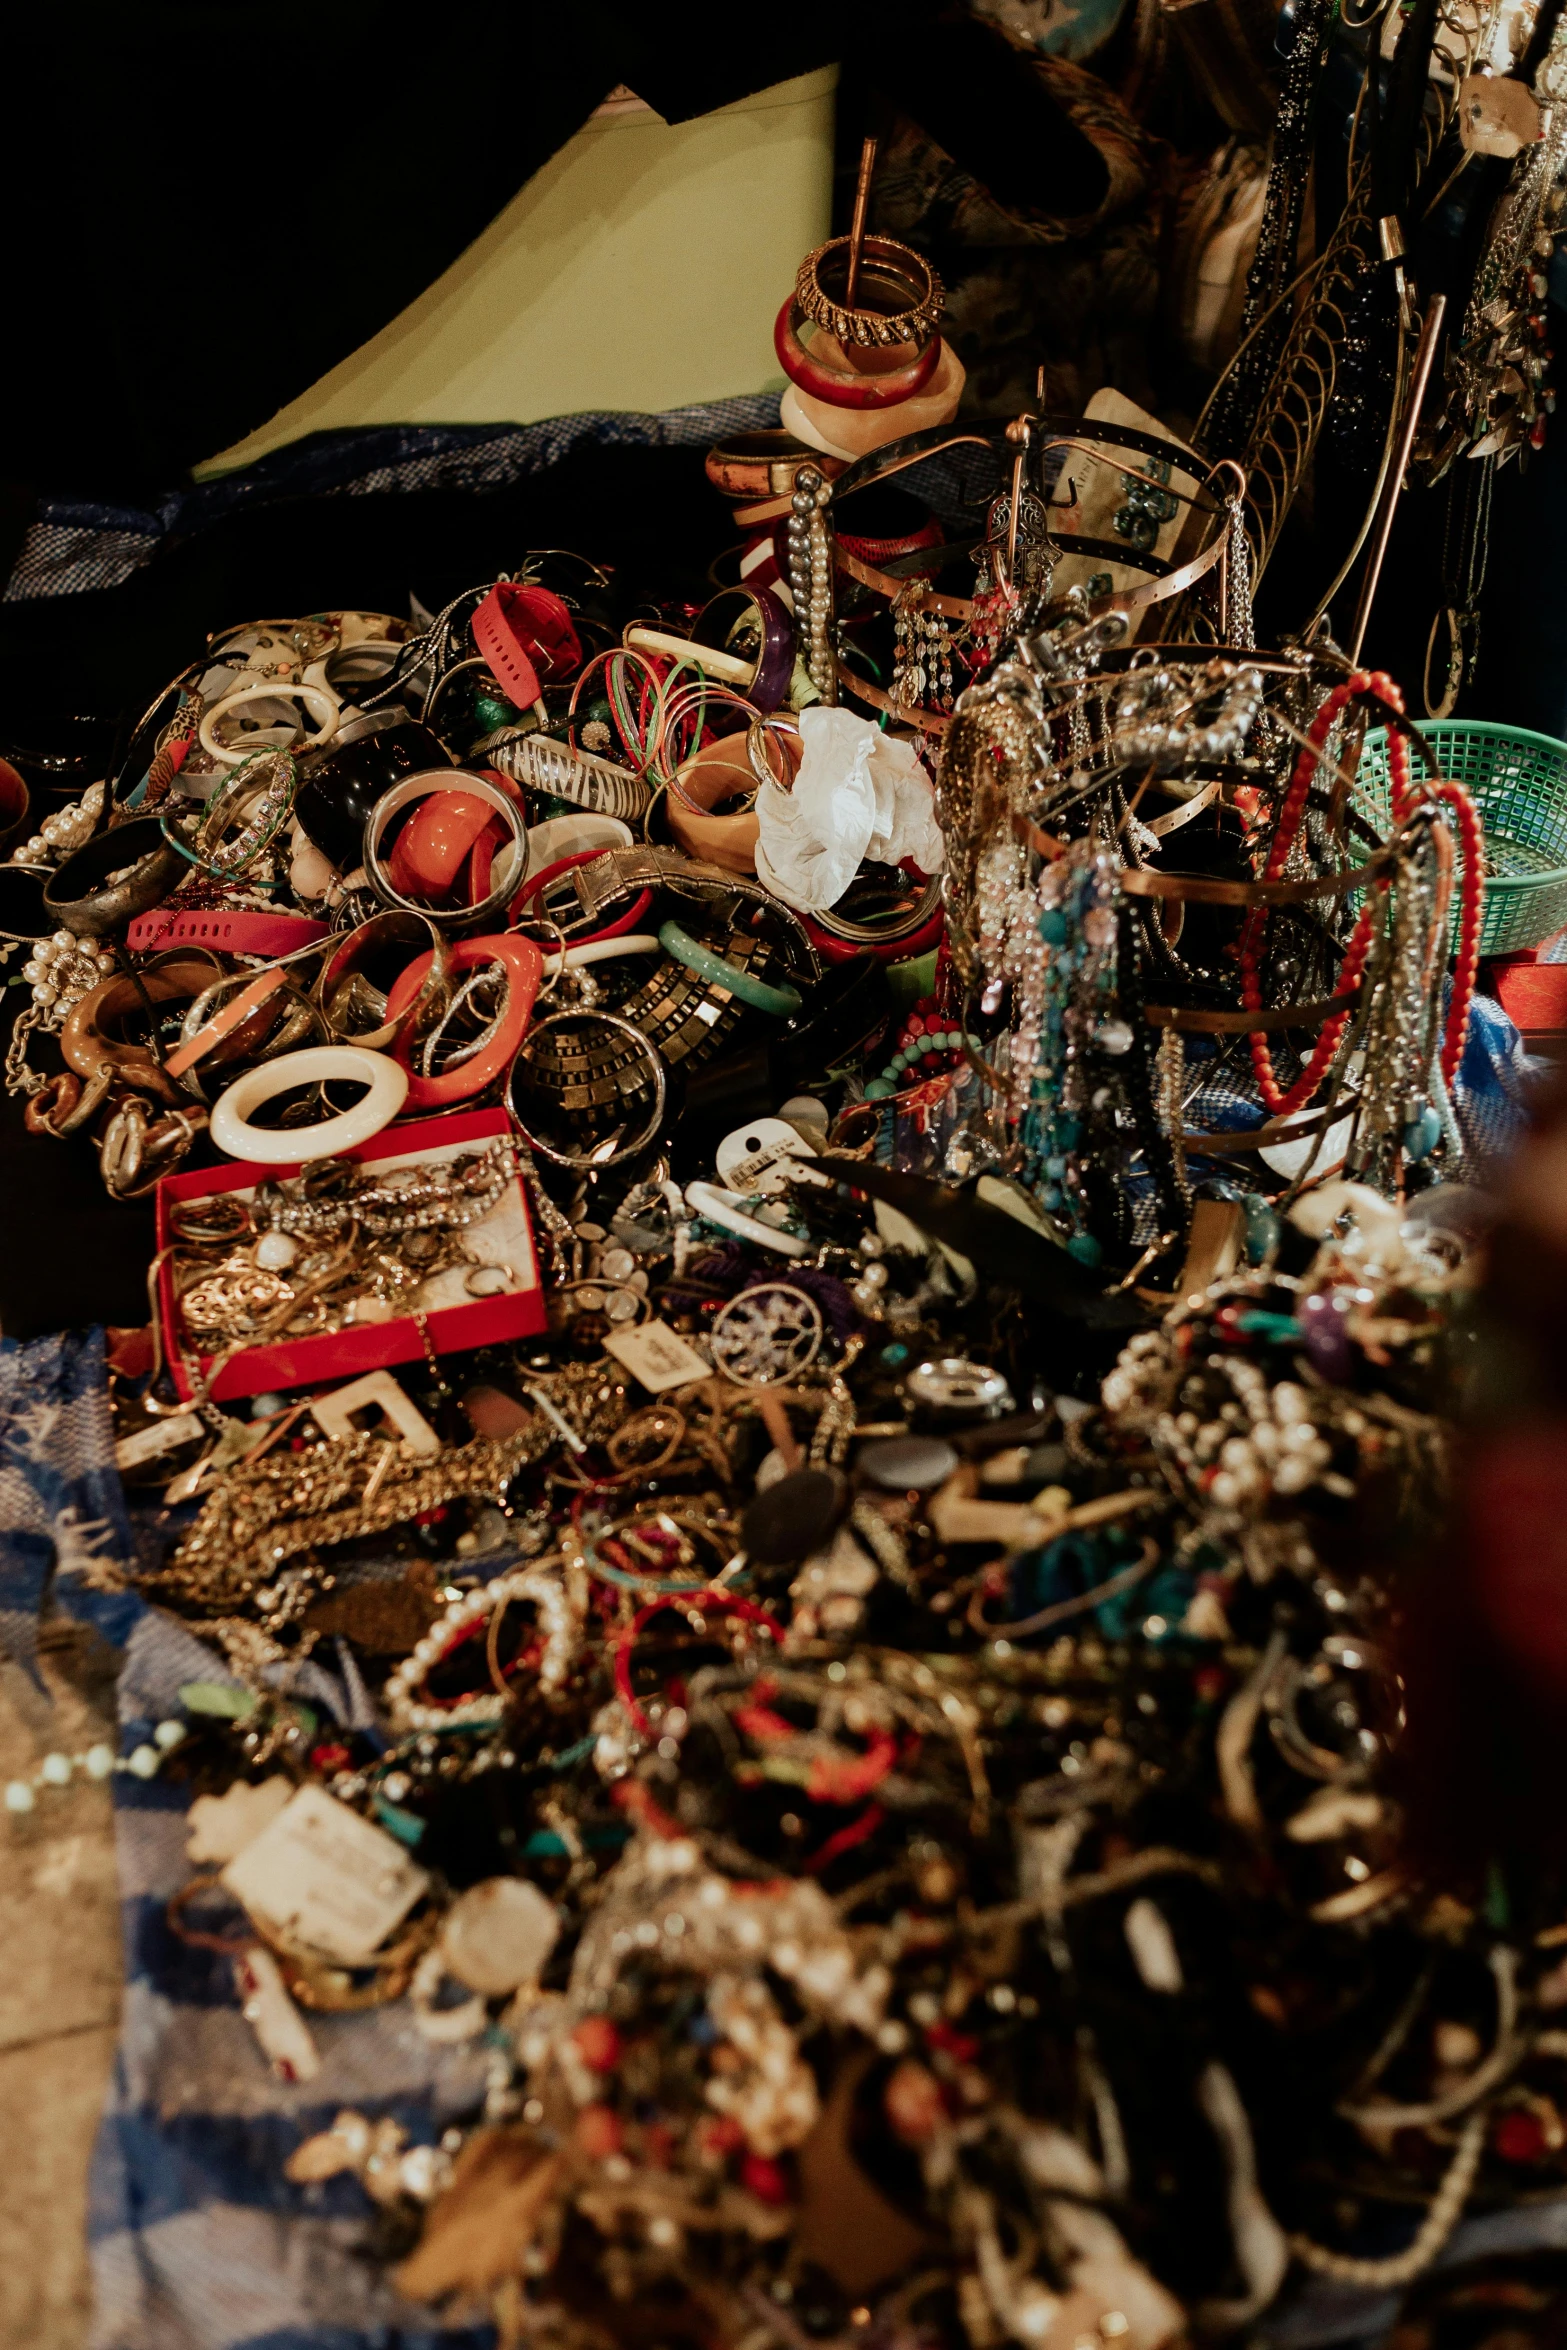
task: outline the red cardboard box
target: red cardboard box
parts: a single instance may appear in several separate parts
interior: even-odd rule
[[[545,1324],[545,1307],[521,1177],[508,1184],[497,1204],[464,1234],[488,1262],[508,1264],[516,1278],[514,1288],[478,1299],[461,1296],[461,1273],[437,1275],[423,1319],[436,1354],[495,1344],[541,1332]],[[409,1314],[387,1321],[246,1347],[232,1356],[212,1385],[213,1401],[351,1380],[372,1369],[426,1358],[418,1320]],[[387,1167],[453,1158],[512,1131],[505,1110],[483,1109],[390,1127],[341,1156],[360,1164]],[[155,1199],[159,1251],[169,1250],[174,1237],[169,1222],[170,1203],[234,1192],[251,1193],[260,1182],[298,1175],[299,1165],[235,1163],[161,1179]],[[172,1265],[166,1256],[159,1272],[159,1305],[176,1387],[185,1401],[194,1394],[193,1360],[203,1374],[213,1357],[192,1357],[183,1345],[177,1324]],[[442,1288],[455,1288],[459,1295],[442,1300]]]

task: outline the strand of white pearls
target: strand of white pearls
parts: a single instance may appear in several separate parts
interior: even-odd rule
[[[117,1772],[146,1781],[157,1775],[165,1756],[185,1739],[185,1726],[177,1720],[164,1719],[155,1726],[152,1742],[141,1742],[123,1757],[116,1757],[111,1745],[100,1741],[73,1755],[59,1750],[45,1754],[31,1778],[10,1780],[4,1787],[4,1809],[17,1816],[32,1812],[39,1793],[47,1789],[64,1789],[73,1783],[79,1773],[91,1782],[103,1782]]]
[[[55,854],[61,857],[73,854],[90,840],[103,805],[105,784],[98,782],[89,787],[79,802],[69,804],[52,812],[44,819],[36,833],[12,851],[10,862],[36,866]]]
[[[492,1691],[447,1706],[422,1702],[416,1696],[430,1673],[468,1631],[514,1599],[534,1602],[545,1643],[538,1674],[540,1686],[549,1693],[563,1684],[576,1646],[576,1618],[562,1583],[533,1566],[507,1574],[456,1599],[385,1682],[384,1699],[393,1726],[404,1731],[437,1731],[502,1720],[508,1701]]]

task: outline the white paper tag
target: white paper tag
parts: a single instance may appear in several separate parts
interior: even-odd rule
[[[780,1197],[787,1191],[791,1163],[816,1157],[812,1146],[791,1126],[779,1118],[764,1118],[730,1132],[717,1146],[715,1160],[719,1182],[741,1196]]]
[[[711,1365],[664,1321],[657,1319],[629,1329],[613,1331],[603,1339],[604,1350],[614,1356],[646,1389],[655,1394],[711,1376]]]
[[[364,1965],[424,1892],[429,1879],[395,1840],[316,1787],[302,1787],[273,1821],[223,1869],[221,1882],[253,1916],[343,1965]]]

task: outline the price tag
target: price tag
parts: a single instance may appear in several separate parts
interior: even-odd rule
[[[676,1332],[660,1319],[636,1327],[610,1332],[603,1341],[604,1348],[654,1395],[711,1376],[711,1365]]]
[[[270,1825],[244,1847],[222,1872],[222,1883],[254,1917],[343,1965],[365,1965],[426,1889],[428,1878],[395,1840],[316,1787],[301,1787]]]

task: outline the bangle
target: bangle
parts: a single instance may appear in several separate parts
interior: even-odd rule
[[[478,743],[475,755],[482,755],[491,766],[525,787],[592,812],[635,823],[645,813],[652,789],[645,776],[539,732],[504,729]]]
[[[897,961],[910,958],[936,942],[942,919],[942,883],[940,875],[912,880],[884,921],[860,921],[840,910],[854,891],[854,882],[835,906],[817,910],[806,922],[819,949],[826,941],[839,941],[854,948],[867,947]]]
[[[786,794],[792,791],[804,755],[797,720],[768,716],[754,722],[747,734],[747,755],[752,774],[758,787],[771,783]]]
[[[324,960],[316,982],[315,995],[333,1041],[355,1044],[366,1050],[384,1049],[405,1025],[412,1026],[447,996],[449,967],[447,942],[427,916],[389,910],[373,916],[340,939]],[[429,958],[427,975],[415,998],[395,1021],[386,1017],[387,998],[363,974],[369,958],[383,949],[409,949],[409,959],[419,955]],[[374,1026],[356,1034],[346,1026],[357,995],[359,1005],[380,1016]]]
[[[257,680],[236,689],[204,714],[197,734],[201,747],[224,765],[240,764],[256,754],[254,748],[232,747],[217,739],[220,724],[239,709],[263,702],[289,701],[303,704],[317,724],[317,733],[306,737],[302,721],[296,719],[292,738],[306,753],[323,749],[335,735],[341,704],[337,693],[321,679],[314,681],[279,679]]]
[[[800,338],[799,323],[805,316],[796,294],[788,296],[778,312],[774,332],[775,352],[786,374],[798,388],[834,406],[852,409],[878,409],[893,406],[923,389],[935,371],[940,351],[940,337],[933,334],[924,337],[913,361],[879,374],[868,374],[847,366],[835,366],[818,357]]]
[[[939,521],[933,515],[918,530],[896,538],[874,538],[839,531],[836,536],[838,546],[868,565],[881,568],[898,559],[945,544],[944,532]]]
[[[386,863],[391,882],[404,899],[425,903],[449,900],[457,885],[464,863],[474,852],[485,829],[496,822],[493,809],[476,795],[454,787],[430,794],[408,819],[400,831]]]
[[[667,1095],[667,1079],[662,1058],[652,1044],[631,1021],[601,1010],[582,1008],[554,1013],[533,1026],[513,1065],[509,1096],[513,1118],[530,1147],[553,1163],[567,1168],[604,1170],[633,1157],[655,1139],[662,1125]],[[608,1150],[603,1146],[580,1153],[566,1153],[540,1140],[526,1126],[517,1108],[518,1074],[526,1069],[530,1052],[540,1037],[568,1022],[594,1021],[628,1039],[650,1066],[653,1088],[653,1109],[643,1129],[632,1140]],[[560,1106],[569,1112],[584,1105],[572,1099],[574,1089],[568,1084],[560,1096]]]
[[[70,857],[43,885],[43,905],[53,922],[80,936],[105,936],[168,897],[181,875],[185,859],[165,838],[158,817],[138,818],[102,833]]]
[[[301,1164],[345,1152],[375,1136],[397,1116],[409,1089],[406,1071],[389,1057],[354,1046],[316,1046],[277,1057],[242,1076],[221,1095],[210,1115],[209,1136],[215,1146],[234,1159],[270,1165]],[[360,1078],[369,1087],[364,1099],[348,1110],[309,1128],[263,1129],[248,1123],[252,1112],[266,1102],[301,1084]]]
[[[219,785],[197,823],[193,841],[184,838],[172,820],[173,812],[166,808],[159,817],[165,839],[189,862],[226,881],[238,877],[263,854],[280,832],[289,815],[298,790],[299,769],[288,752],[273,750],[249,755],[238,762]],[[233,839],[224,841],[227,828],[243,815],[244,819]]]
[[[272,1000],[287,983],[287,973],[275,966],[244,981],[244,974],[211,982],[193,1001],[184,1018],[180,1042],[163,1063],[166,1076],[177,1079],[227,1039],[227,1058],[238,1058],[263,1041],[285,1007]],[[212,1001],[228,988],[237,988],[227,1002],[212,1010]]]
[[[544,965],[547,972],[576,969],[628,955],[654,954],[660,952],[660,942],[654,934],[635,933],[630,935],[604,935],[544,956]]]
[[[414,1026],[405,1017],[434,968],[434,956],[428,953],[405,967],[387,996],[387,1016],[399,1029],[392,1046],[393,1057],[408,1075],[407,1104],[413,1110],[440,1108],[480,1093],[511,1063],[527,1030],[542,973],[542,955],[533,941],[505,936],[490,936],[455,942],[450,951],[449,971],[475,973],[484,966],[500,966],[507,976],[507,1000],[488,1037],[469,1057],[433,1076],[413,1070]]]
[[[842,283],[846,291],[851,247],[850,237],[833,238],[806,255],[798,271],[795,298],[805,316],[835,336],[840,344],[867,347],[922,342],[934,334],[941,317],[945,293],[940,278],[924,257],[901,242],[878,236],[864,236],[859,247],[858,287],[906,305],[901,311],[876,310],[861,303],[851,308],[836,299],[829,287]]]
[[[803,999],[799,991],[790,985],[774,986],[731,963],[690,936],[679,924],[671,920],[663,923],[657,936],[664,951],[683,966],[751,1007],[779,1018],[789,1018],[800,1009]]]
[[[177,1105],[182,1097],[150,1047],[127,1044],[104,1034],[104,1024],[139,1008],[147,999],[156,1004],[182,999],[194,1000],[210,989],[214,978],[213,965],[205,958],[176,957],[136,978],[124,971],[103,981],[78,1000],[60,1030],[59,1049],[69,1068],[86,1079],[106,1063],[119,1081]]]
[[[739,736],[723,736],[701,747],[670,781],[664,799],[664,816],[673,839],[690,858],[753,877],[760,821],[751,806],[723,816],[712,813],[717,804],[744,795],[754,799],[756,784],[749,758],[742,764],[736,753]]]
[[[755,500],[791,496],[795,485],[795,477],[801,466],[817,464],[817,453],[781,429],[734,435],[708,451],[705,461],[706,477],[721,494],[732,499]]]
[[[422,916],[438,924],[478,927],[485,918],[501,911],[512,888],[516,870],[524,863],[526,852],[522,814],[508,794],[486,778],[449,768],[409,774],[387,791],[376,804],[365,826],[364,867],[376,894],[388,905]],[[460,797],[480,800],[502,817],[512,836],[512,858],[503,878],[477,905],[444,910],[411,901],[397,889],[380,854],[390,821],[412,803],[452,788],[455,783]]]
[[[745,585],[724,589],[704,606],[693,624],[691,642],[698,648],[730,654],[732,637],[749,621],[758,643],[751,677],[741,683],[746,698],[757,711],[767,712],[777,707],[788,693],[795,667],[795,632],[788,612],[776,595],[763,585]],[[746,660],[746,654],[731,656]]]
[[[743,1198],[723,1187],[696,1180],[685,1187],[685,1199],[695,1213],[735,1235],[786,1257],[797,1258],[811,1254],[811,1244],[791,1233],[765,1223],[748,1213]]]
[[[578,925],[569,926],[541,908],[531,915],[525,910],[534,898],[543,899],[547,891],[566,876],[607,856],[623,853],[604,848],[576,852],[553,862],[526,880],[511,905],[507,919],[513,929],[526,920],[547,921],[565,942],[573,929],[582,923],[593,924],[593,913],[579,914]],[[588,943],[594,939],[611,939],[633,930],[646,914],[652,902],[651,888],[643,887],[626,910],[609,923],[587,930],[578,943]]]

